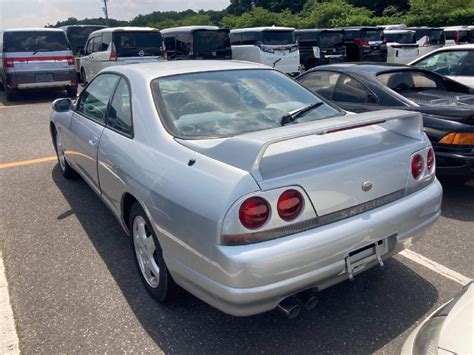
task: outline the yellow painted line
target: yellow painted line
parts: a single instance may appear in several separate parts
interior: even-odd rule
[[[45,157],[36,159],[19,161],[12,162],[6,163],[0,163],[0,169],[16,167],[21,166],[36,164],[52,161],[57,159],[57,157],[55,156],[47,156],[49,157]]]

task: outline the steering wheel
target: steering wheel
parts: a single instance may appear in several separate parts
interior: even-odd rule
[[[188,114],[194,113],[200,106],[201,105],[197,102],[193,101],[187,103],[179,109],[179,116],[182,116]]]

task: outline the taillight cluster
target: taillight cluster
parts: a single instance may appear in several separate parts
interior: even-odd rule
[[[15,63],[25,63],[48,62],[60,62],[67,61],[68,65],[75,65],[75,58],[72,56],[35,56],[31,57],[27,57],[9,58],[3,58],[3,64],[4,68],[14,68]]]
[[[262,227],[267,222],[271,215],[271,208],[269,203],[263,197],[250,197],[241,204],[239,211],[239,216],[240,222],[246,229],[256,229]],[[292,189],[283,192],[279,197],[277,203],[277,211],[280,218],[286,222],[290,222],[296,219],[302,212],[304,205],[304,199],[302,195],[299,191]]]
[[[353,42],[362,46],[369,46],[369,42],[361,38],[355,38],[354,37]]]
[[[418,153],[412,157],[411,164],[411,171],[412,175],[415,180],[419,180],[423,177],[423,173],[425,169],[425,162],[423,156]],[[435,162],[435,157],[433,149],[429,147],[426,157],[426,168],[430,174],[434,172]]]

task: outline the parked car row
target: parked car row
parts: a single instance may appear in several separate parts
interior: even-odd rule
[[[234,59],[266,64],[294,77],[315,66],[338,62],[376,61],[381,62],[406,63],[445,44],[444,32],[469,33],[470,28],[441,29],[433,28],[407,28],[403,24],[385,27],[350,27],[335,29],[317,29],[297,30],[285,27],[265,27],[238,29],[230,31],[213,26],[190,26],[161,30],[145,27],[128,27],[106,28],[102,26],[66,26],[61,28],[65,33],[52,29],[29,29],[7,30],[2,33],[0,40],[8,45],[1,48],[1,79],[7,93],[7,99],[12,100],[18,89],[52,87],[67,89],[70,95],[76,95],[78,81],[86,82],[104,68],[115,65],[153,61],[192,59]],[[472,38],[464,34],[456,37],[459,41]],[[76,68],[77,78],[73,78],[72,65]],[[10,46],[15,40],[16,46]]]

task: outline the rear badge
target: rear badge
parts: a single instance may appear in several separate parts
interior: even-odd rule
[[[373,185],[371,181],[365,181],[362,185],[362,190],[365,192],[367,192],[371,190],[373,186]]]
[[[145,54],[143,50],[140,50],[138,53],[140,57],[141,55],[141,57],[145,55],[143,54]]]

